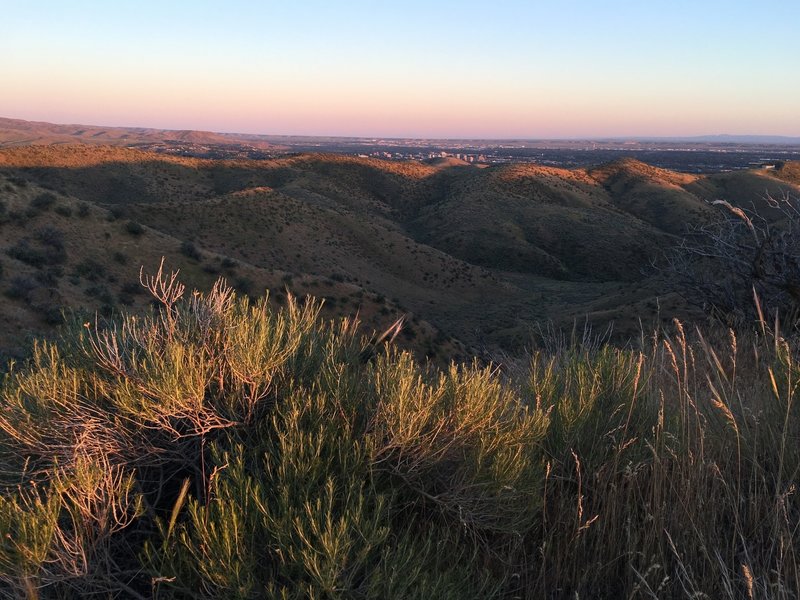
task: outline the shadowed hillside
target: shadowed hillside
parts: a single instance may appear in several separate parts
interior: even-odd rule
[[[229,144],[245,137],[204,131],[188,130],[170,130],[134,127],[108,127],[71,124],[59,124],[4,118],[0,117],[0,147],[9,146],[45,145],[56,144],[74,144],[78,143],[96,145],[112,144],[122,146],[173,141],[200,144]],[[265,148],[270,148],[274,146],[260,140],[248,140],[250,145]]]
[[[711,210],[703,204],[698,202],[698,196],[687,190],[686,187],[698,180],[698,176],[672,172],[656,168],[634,160],[624,159],[589,170],[589,175],[602,186],[612,199],[614,206],[659,229],[672,234],[680,235],[685,231],[687,223],[701,222],[710,216]]]
[[[600,328],[614,321],[617,336],[636,335],[639,317],[656,318],[659,309],[687,315],[668,283],[652,273],[651,263],[691,225],[702,224],[713,215],[706,201],[724,198],[743,204],[793,188],[791,164],[778,171],[754,171],[704,176],[678,174],[627,159],[590,169],[566,170],[518,163],[482,169],[444,160],[430,164],[393,162],[336,155],[306,154],[270,160],[216,161],[174,157],[109,146],[31,146],[0,150],[0,179],[3,291],[0,313],[7,327],[6,351],[28,331],[44,331],[58,320],[61,306],[108,312],[122,304],[143,305],[136,292],[139,265],[154,266],[164,255],[170,267],[181,267],[187,282],[204,290],[221,274],[243,292],[258,295],[269,287],[276,303],[285,298],[285,290],[325,298],[328,315],[359,312],[367,325],[382,328],[404,314],[410,319],[402,337],[420,353],[445,357],[466,345],[476,351],[530,343],[536,324],[551,320],[563,325],[586,318]]]

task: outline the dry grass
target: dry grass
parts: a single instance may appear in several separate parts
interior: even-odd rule
[[[291,302],[282,311],[238,297],[220,281],[209,294],[186,294],[174,275],[163,271],[141,279],[162,307],[149,316],[78,325],[57,344],[37,344],[31,362],[11,371],[0,390],[0,592],[10,597],[57,597],[92,594],[126,597],[485,598],[796,598],[800,583],[797,557],[800,517],[795,495],[800,465],[800,419],[796,399],[799,370],[796,349],[763,321],[754,333],[686,331],[680,322],[642,342],[643,351],[626,351],[595,343],[561,341],[529,357],[513,374],[471,364],[441,369],[417,363],[411,355],[360,337],[352,321],[323,323],[317,301]]]
[[[625,160],[596,170],[566,170],[524,165],[509,165],[480,169],[442,168],[421,164],[315,154],[260,161],[214,161],[180,158],[122,148],[74,145],[6,149],[0,152],[0,198],[12,208],[47,187],[58,194],[61,203],[73,207],[71,219],[46,210],[31,220],[31,225],[63,228],[68,252],[66,274],[100,247],[113,247],[130,256],[129,266],[105,265],[107,273],[121,282],[135,278],[136,264],[155,265],[162,254],[180,266],[189,285],[208,290],[218,274],[224,274],[244,293],[259,293],[267,287],[281,293],[285,276],[293,279],[292,292],[325,297],[327,314],[344,316],[357,310],[368,325],[383,328],[401,313],[412,313],[418,333],[410,343],[421,354],[464,352],[443,340],[453,336],[468,347],[519,346],[529,342],[532,323],[547,320],[569,327],[573,319],[586,316],[602,325],[614,319],[621,337],[639,328],[638,317],[653,318],[670,284],[644,274],[665,246],[672,245],[687,221],[703,220],[705,201],[733,194],[742,202],[770,187],[787,185],[762,174],[724,174],[715,178],[681,175]],[[46,333],[43,315],[20,302],[0,301],[0,317],[18,340],[24,330]],[[65,276],[57,285],[47,285],[70,308],[102,309],[106,303],[83,297],[87,284],[72,285]],[[4,250],[30,234],[14,221],[0,226]],[[7,285],[12,275],[39,276],[34,270],[12,258],[2,257]],[[122,226],[130,218],[149,229],[139,239],[126,233]],[[180,247],[191,242],[206,259],[200,262],[185,259]],[[74,217],[80,204],[90,204],[93,218],[82,220]],[[670,299],[670,314],[689,318],[686,308]],[[121,214],[117,223],[107,221],[108,211]],[[237,273],[219,264],[238,262]],[[116,297],[118,285],[102,283]],[[11,182],[20,180],[29,181],[26,189]]]

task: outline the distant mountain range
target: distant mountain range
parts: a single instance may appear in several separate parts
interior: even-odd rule
[[[657,137],[610,138],[615,140],[630,139],[641,142],[651,141],[656,142],[710,143],[711,144],[740,144],[763,145],[800,145],[800,137],[769,135],[741,135],[717,134],[713,135],[678,137]]]
[[[145,144],[177,142],[199,144],[229,144],[246,142],[250,145],[265,149],[274,149],[275,145],[254,137],[194,130],[174,130],[133,127],[110,127],[76,124],[57,124],[4,118],[0,117],[0,147],[7,146],[75,143],[103,145],[135,146]]]
[[[323,144],[346,140],[372,140],[378,138],[364,137],[299,136],[259,134],[225,133],[190,130],[176,130],[135,127],[111,127],[77,124],[57,124],[0,117],[0,147],[19,145],[65,143],[105,144],[129,146],[173,142],[203,144],[245,144],[266,150],[288,150],[296,143],[306,144],[310,141],[317,141]],[[615,145],[627,142],[648,143],[721,144],[765,145],[800,145],[800,137],[767,135],[736,135],[721,134],[698,136],[647,136],[544,139],[487,139],[459,140],[480,143],[517,143],[521,145],[532,144],[543,148],[549,144],[555,147],[568,147],[577,142],[609,142]],[[431,142],[446,142],[451,140],[430,139]]]

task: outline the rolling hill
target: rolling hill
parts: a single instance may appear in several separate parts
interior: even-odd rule
[[[410,317],[402,339],[422,354],[444,358],[530,344],[537,325],[549,321],[563,326],[583,318],[601,328],[614,321],[618,337],[636,335],[641,315],[689,314],[669,285],[649,268],[664,249],[675,243],[688,224],[700,224],[714,216],[707,202],[722,197],[738,203],[752,202],[765,193],[799,192],[792,167],[704,176],[673,173],[628,159],[588,169],[565,170],[520,163],[482,168],[451,162],[391,162],[339,155],[303,154],[268,160],[206,160],[168,156],[123,147],[84,145],[27,145],[0,150],[1,267],[0,321],[4,325],[3,349],[10,353],[27,333],[51,329],[61,307],[107,313],[123,303],[144,308],[146,300],[137,287],[139,266],[153,271],[163,255],[191,286],[207,288],[222,275],[242,292],[257,295],[269,288],[276,303],[288,292],[325,297],[328,315],[359,313],[368,328],[385,327],[401,315]]]
[[[132,146],[132,145],[168,142],[178,142],[198,144],[229,144],[242,141],[246,138],[230,134],[191,130],[171,130],[137,127],[113,127],[91,126],[76,124],[57,124],[0,117],[0,147],[60,144],[75,144]],[[262,140],[247,139],[247,143],[253,146],[266,149],[277,147]]]

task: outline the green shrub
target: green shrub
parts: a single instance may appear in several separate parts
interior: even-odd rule
[[[67,218],[72,216],[72,210],[69,206],[65,205],[57,205],[54,209],[55,212],[60,215]]]
[[[125,216],[126,212],[125,207],[118,205],[113,205],[108,208],[107,219],[109,221],[115,221]]]
[[[63,276],[63,269],[60,264],[53,266],[49,266],[44,269],[37,271],[34,276],[37,281],[48,287],[53,287],[57,285],[57,280]]]
[[[136,237],[143,235],[146,231],[144,227],[139,223],[132,220],[126,221],[125,228],[126,232]]]
[[[59,325],[64,322],[64,315],[61,307],[54,305],[43,305],[37,307],[37,312],[45,323],[52,326]]]
[[[240,294],[249,294],[253,289],[254,283],[250,278],[242,276],[235,279],[233,286]]]
[[[122,285],[119,291],[123,294],[130,295],[138,295],[143,293],[144,291],[143,287],[139,283],[130,282]]]
[[[113,297],[109,289],[104,285],[101,284],[97,285],[88,286],[84,291],[85,295],[96,299],[105,304],[113,305],[114,301]]]
[[[28,300],[32,291],[39,287],[40,287],[33,278],[23,275],[14,275],[9,281],[9,286],[5,291],[5,295],[11,299]]]
[[[238,262],[228,257],[224,257],[221,262],[222,267],[228,270],[234,270],[238,266]]]
[[[210,293],[187,296],[175,276],[161,271],[143,281],[160,306],[145,316],[126,315],[72,326],[57,344],[36,342],[30,362],[10,370],[0,389],[0,593],[10,596],[212,598],[306,598],[791,597],[797,587],[800,508],[792,496],[800,473],[800,413],[795,396],[800,369],[796,353],[776,331],[748,339],[688,337],[679,325],[641,351],[569,346],[532,355],[524,378],[474,363],[441,369],[418,363],[411,354],[360,336],[354,322],[321,322],[319,301],[287,299],[285,308],[273,311],[266,297],[253,302],[218,282]]]
[[[202,260],[202,255],[198,249],[193,242],[189,241],[184,241],[180,247],[180,252],[185,256],[193,260],[198,261]]]
[[[35,233],[36,238],[41,244],[55,249],[60,251],[64,249],[64,236],[62,231],[52,226],[46,226],[38,229]]]
[[[105,277],[106,275],[106,267],[93,258],[86,258],[74,266],[74,274],[80,277],[86,278],[90,281],[96,281]]]
[[[48,258],[43,249],[32,247],[27,239],[22,239],[16,244],[6,250],[8,256],[29,265],[39,268],[48,263]]]
[[[34,247],[26,237],[22,239],[5,251],[9,256],[34,267],[41,268],[47,265],[57,265],[66,261],[67,255],[64,245],[63,232],[53,227],[42,227],[35,232],[35,237],[41,247]]]
[[[5,580],[17,591],[31,585],[83,593],[108,587],[108,566],[123,561],[126,571],[142,569],[141,586],[157,579],[160,594],[172,595],[189,588],[208,597],[297,594],[312,597],[331,594],[418,597],[479,597],[506,584],[509,575],[472,565],[478,551],[469,541],[477,535],[512,541],[532,520],[543,472],[526,447],[545,433],[546,416],[529,411],[486,370],[464,366],[431,378],[407,354],[391,351],[370,364],[360,361],[367,340],[360,340],[351,324],[323,325],[318,319],[320,304],[312,300],[273,313],[266,299],[253,304],[219,283],[210,295],[178,300],[183,288],[163,275],[150,285],[162,297],[162,311],[147,318],[125,316],[117,326],[76,330],[64,348],[38,343],[30,367],[14,373],[2,390],[1,449],[8,469],[25,469],[33,487],[7,492],[6,522],[32,522],[53,534],[30,540],[32,559],[23,559],[9,549],[0,551]],[[85,551],[89,563],[73,564],[66,540]],[[138,554],[141,536],[129,521],[154,530]],[[130,580],[119,576],[111,581],[121,593]]]
[[[57,201],[57,196],[51,192],[42,192],[33,198],[30,203],[30,208],[36,211],[45,211],[52,207]]]

